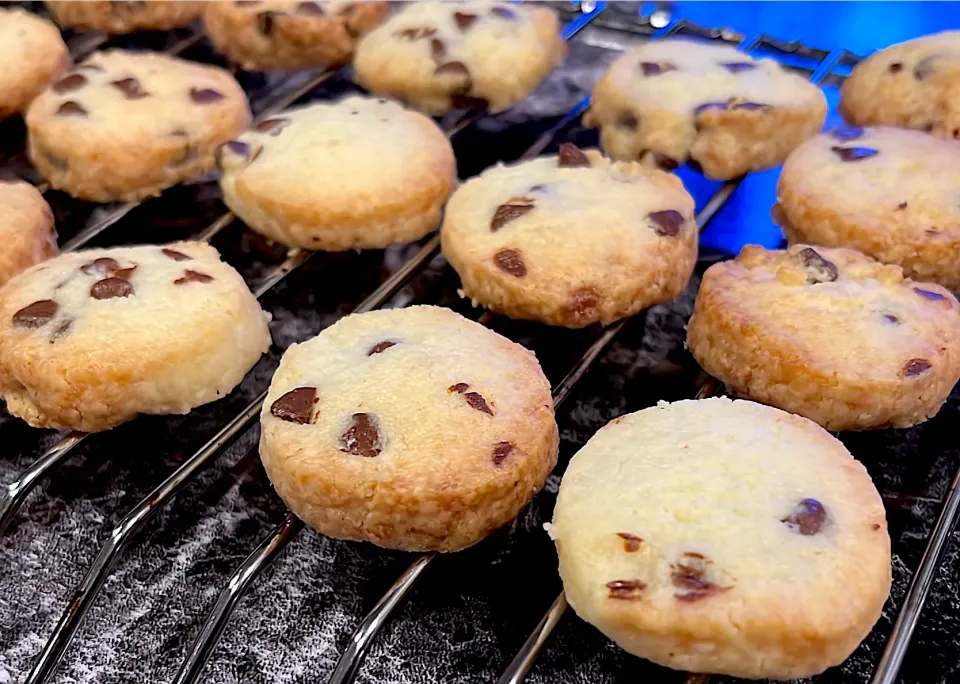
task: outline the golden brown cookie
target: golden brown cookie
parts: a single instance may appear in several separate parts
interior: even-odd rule
[[[70,65],[70,56],[56,25],[20,8],[0,8],[0,64],[4,65],[0,73],[0,119],[21,111],[55,78]]]
[[[152,30],[163,31],[185,26],[202,14],[205,2],[173,0],[138,0],[134,1],[98,0],[47,0],[44,4],[58,24],[65,27],[103,32],[110,34],[124,34],[142,30]]]
[[[0,181],[0,242],[3,246],[0,256],[0,285],[5,283],[16,274],[37,263],[57,254],[57,242],[52,211],[40,193],[31,185],[23,181],[11,182]]]

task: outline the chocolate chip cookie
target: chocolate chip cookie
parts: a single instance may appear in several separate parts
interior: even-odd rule
[[[0,242],[3,246],[0,256],[0,285],[4,284],[16,274],[31,266],[52,256],[58,252],[52,211],[40,193],[30,184],[20,181],[10,182],[0,181]]]
[[[265,469],[277,492],[296,515],[323,534],[341,539],[363,540],[394,549],[454,551],[470,546],[513,519],[545,481],[557,458],[558,436],[549,386],[533,353],[446,308],[421,306],[348,316],[309,341],[288,348],[272,381],[262,412],[260,452]]]
[[[100,202],[137,200],[159,193],[162,189],[212,170],[216,148],[248,127],[251,117],[245,94],[231,75],[224,70],[159,54],[112,50],[95,54],[49,86],[30,106],[26,118],[29,134],[29,155],[37,168],[53,186],[79,198]]]
[[[945,141],[922,132],[888,127],[870,128],[842,128],[817,136],[798,147],[785,162],[778,186],[778,204],[772,213],[791,242],[855,248],[881,261],[902,266],[906,274],[918,280],[935,281],[954,291],[960,289],[960,173],[960,141]]]
[[[0,119],[21,111],[41,92],[46,85],[70,65],[70,56],[57,27],[50,22],[20,8],[0,8],[0,62],[4,66],[0,73]]]
[[[828,107],[821,89],[769,59],[756,59],[729,46],[678,40],[650,41],[619,56],[594,88],[591,107],[583,119],[587,125],[599,127],[602,148],[617,159],[636,160],[668,170],[688,161],[697,164],[709,178],[724,180],[776,166],[801,142],[821,130]]]
[[[224,202],[253,229],[283,244],[310,249],[335,250],[383,247],[420,238],[438,227],[441,211],[456,180],[456,160],[448,139],[432,119],[387,100],[353,96],[334,102],[325,102],[292,109],[258,123],[255,128],[223,146],[218,153]]]
[[[418,2],[410,4],[364,38],[357,49],[354,66],[358,81],[371,92],[386,94],[413,105],[432,115],[439,115],[453,108],[487,106],[492,113],[502,111],[531,93],[565,57],[566,45],[559,33],[559,22],[553,10],[543,6],[480,2]]]
[[[285,0],[207,3],[204,15],[206,30],[217,49],[245,69],[288,70],[342,65],[350,60],[357,39],[381,22],[388,11],[388,2],[300,2]]]
[[[34,426],[95,432],[112,428],[140,414],[182,414],[229,393],[271,344],[266,316],[238,273],[221,261],[215,249],[204,243],[184,242],[167,245],[100,249],[66,254],[29,268],[0,290],[0,391],[9,412]]]
[[[688,330],[687,346],[702,366],[738,394],[809,418],[831,430],[904,427],[920,423],[936,414],[960,377],[960,304],[943,286],[906,279],[898,266],[883,265],[853,250],[794,245],[787,251],[773,251],[747,245],[735,260],[711,266],[705,273]]]
[[[597,322],[608,323],[677,296],[686,286],[696,260],[698,235],[694,220],[694,201],[675,176],[634,163],[608,161],[597,150],[583,151],[566,142],[557,155],[490,169],[460,187],[448,203],[442,233],[443,254],[461,277],[463,294],[476,303],[515,318],[534,319],[553,325],[577,328]]]
[[[58,24],[65,27],[103,32],[110,34],[124,34],[144,30],[152,30],[163,31],[185,26],[201,15],[205,3],[198,1],[160,0],[119,1],[93,0],[72,0],[52,1],[48,0],[45,5]]]
[[[960,140],[960,31],[947,31],[901,43],[875,53],[861,62],[844,82],[841,91],[840,111],[848,121],[858,126],[888,125],[922,130],[944,138]]]
[[[667,667],[700,673],[719,673],[752,679],[790,680],[814,675],[847,659],[879,618],[891,585],[891,553],[883,504],[865,468],[835,438],[809,420],[751,402],[716,398],[659,405],[617,418],[599,431],[573,458],[562,480],[550,532],[556,543],[566,598],[578,614],[629,652]]]

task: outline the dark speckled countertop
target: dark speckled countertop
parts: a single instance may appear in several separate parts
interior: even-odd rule
[[[493,682],[560,591],[554,550],[541,525],[549,519],[565,461],[604,423],[620,414],[665,401],[692,397],[700,371],[682,346],[699,278],[672,304],[654,308],[630,320],[558,413],[562,443],[559,469],[515,523],[465,553],[438,558],[374,644],[358,682],[408,684]],[[282,352],[291,343],[311,336],[347,313],[418,249],[416,245],[377,252],[319,255],[264,297],[264,307],[273,313],[273,350],[230,397],[177,418],[146,417],[86,441],[27,502],[0,544],[0,683],[21,682],[112,525],[264,388]],[[172,680],[223,582],[285,514],[257,459],[257,429],[247,432],[148,523],[127,553],[121,558],[52,681],[74,683],[162,682]],[[412,557],[367,545],[330,540],[310,531],[298,535],[239,605],[205,671],[205,681],[220,683],[326,682],[353,629],[408,564]],[[882,620],[850,660],[815,681],[841,684],[869,681],[960,457],[954,422],[960,414],[957,393],[935,420],[908,430],[845,434],[840,437],[868,468],[886,502],[893,546],[894,587]],[[462,176],[470,176],[499,158],[514,158],[585,95],[601,70],[630,40],[616,31],[590,29],[576,37],[569,62],[517,109],[475,123],[455,139]],[[528,680],[536,684],[682,682],[682,676],[623,653],[584,622],[569,613],[560,622]],[[960,681],[960,562],[954,533],[904,666],[902,682],[932,684]],[[97,239],[96,245],[167,241],[195,234],[224,211],[215,182],[206,178],[147,202]],[[747,240],[777,244],[767,215],[776,173],[748,180],[706,234],[700,273],[722,251]],[[494,317],[490,326],[535,350],[550,380],[556,384],[600,333],[597,327],[575,332]],[[816,9],[802,2],[777,15],[771,28],[763,24],[769,4],[732,5],[725,16],[720,3],[681,5],[673,10],[749,32],[765,30],[793,39],[783,12],[853,12],[847,5]],[[8,482],[57,439],[55,435],[0,416],[0,482]],[[252,284],[285,257],[237,223],[221,232],[213,242]],[[454,274],[439,256],[387,304],[443,303],[475,319],[479,314],[458,298]],[[105,210],[48,192],[65,240]],[[22,162],[22,123],[13,119],[0,124],[0,167],[29,176]],[[238,75],[260,110],[272,90],[294,81],[255,74]],[[945,19],[937,24],[900,21],[914,36],[960,20],[958,9],[937,9]],[[348,79],[333,79],[309,97],[328,98],[352,89]],[[683,171],[701,207],[716,187]],[[595,145],[596,135],[573,124],[560,138]],[[909,36],[884,34],[872,45],[860,38],[850,47],[858,52]],[[216,61],[207,45],[192,47],[185,56]],[[833,27],[823,47],[840,47],[842,38]],[[149,37],[160,50],[177,37]],[[810,22],[795,24],[808,44],[817,38],[804,32]],[[622,4],[613,11],[626,15],[638,6]]]

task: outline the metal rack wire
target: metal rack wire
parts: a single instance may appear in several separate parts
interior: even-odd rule
[[[25,680],[29,684],[38,684],[49,679],[118,560],[145,524],[239,436],[254,424],[266,395],[264,391],[122,518],[112,531],[84,576]],[[818,82],[840,78],[833,69],[855,65],[857,57],[846,51],[830,52],[766,36],[749,39],[728,28],[706,28],[681,20],[656,30],[647,18],[610,17],[602,3],[584,4],[569,14],[564,34],[568,39],[590,24],[653,39],[680,34],[739,45],[742,49],[800,56],[817,61],[810,80]],[[239,565],[221,589],[213,607],[184,658],[175,680],[182,684],[198,681],[208,658],[226,627],[233,611],[263,569],[278,556],[304,525],[289,512],[277,527]],[[960,509],[960,470],[944,499],[944,504],[873,679],[874,684],[894,683]],[[329,680],[330,684],[346,684],[355,680],[365,656],[392,614],[437,556],[426,553],[417,557],[358,625]],[[33,488],[89,436],[73,431],[62,438],[0,492],[0,535]],[[498,680],[500,684],[515,684],[524,680],[568,605],[561,593]],[[434,236],[355,309],[355,314],[380,307],[426,267],[439,251],[439,237]],[[555,406],[560,407],[583,376],[623,329],[623,321],[604,330],[554,389]],[[64,252],[83,247],[138,206],[130,202],[113,208],[64,245]],[[580,116],[590,102],[584,98],[528,149],[522,158],[536,157],[557,140]],[[253,287],[258,299],[311,258],[312,252],[293,252]],[[306,95],[333,74],[328,72],[312,75],[298,87],[279,93],[260,118],[273,115]],[[739,180],[724,184],[697,215],[697,224],[701,231],[736,190]],[[204,241],[212,238],[236,219],[228,211],[195,237]],[[474,111],[446,123],[447,134],[454,136],[480,116]],[[195,33],[167,50],[177,55],[202,38]],[[687,684],[705,684],[707,677],[691,674]],[[85,43],[87,53],[104,44],[94,39]]]

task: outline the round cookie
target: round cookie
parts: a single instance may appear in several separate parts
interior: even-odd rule
[[[716,398],[666,403],[617,418],[595,434],[573,458],[563,478],[550,531],[556,543],[566,598],[577,614],[633,654],[674,669],[758,679],[793,679],[814,675],[847,659],[879,618],[891,585],[891,554],[883,503],[866,471],[837,440],[809,420],[751,402]]]
[[[394,243],[411,242],[436,229],[442,209],[456,180],[456,159],[447,137],[430,118],[387,100],[353,96],[334,102],[317,103],[285,111],[262,122],[239,138],[224,145],[218,153],[224,202],[253,229],[274,240],[290,246],[334,251],[358,248],[381,248]]]
[[[594,150],[585,152],[566,142],[557,155],[489,169],[456,190],[446,209],[442,235],[443,254],[462,278],[462,294],[476,303],[515,318],[538,320],[549,324],[577,328],[600,322],[607,324],[655,304],[671,300],[685,289],[696,260],[698,233],[694,220],[694,202],[677,177],[633,163],[612,162]]]
[[[839,110],[848,121],[857,125],[888,125],[923,130],[943,138],[960,139],[960,31],[946,31],[905,42],[874,53],[857,65],[842,86]]]
[[[611,66],[593,90],[591,107],[584,117],[585,124],[600,128],[601,147],[617,159],[637,160],[669,170],[689,160],[699,165],[709,178],[724,180],[779,165],[798,144],[818,132],[824,123],[828,106],[821,90],[802,77],[786,70],[772,59],[756,59],[732,47],[681,40],[651,41],[624,53]]]
[[[205,243],[184,242],[161,246],[145,246],[90,250],[62,255],[21,273],[0,290],[0,391],[9,412],[34,426],[95,432],[112,428],[140,414],[181,414],[228,394],[271,345],[266,316],[238,273],[220,260],[217,251]]]
[[[311,340],[288,348],[274,377],[262,411],[260,452],[264,467],[277,492],[295,514],[321,533],[337,538],[369,541],[384,547],[412,551],[455,551],[470,546],[512,520],[542,485],[557,460],[558,436],[549,386],[533,353],[476,323],[442,307],[420,306],[347,316]]]
[[[5,66],[0,73],[0,119],[23,110],[43,89],[53,79],[70,65],[70,56],[57,27],[50,22],[20,8],[0,8],[0,62]]]
[[[202,14],[205,2],[195,1],[164,0],[116,1],[94,0],[68,0],[54,1],[48,0],[44,4],[55,20],[61,26],[83,30],[99,31],[110,34],[123,34],[144,30],[152,30],[163,31],[185,26]]]
[[[95,54],[45,90],[31,105],[26,116],[30,159],[54,188],[64,190],[76,197],[97,202],[134,201],[158,194],[162,189],[212,170],[216,148],[249,126],[251,117],[245,94],[231,75],[224,70],[159,54],[112,50]]]
[[[206,31],[219,51],[245,69],[292,70],[314,67],[330,67],[344,64],[350,60],[356,39],[380,23],[388,11],[388,2],[297,2],[285,0],[271,0],[263,2],[208,2],[204,14]]]
[[[23,181],[0,181],[0,243],[4,244],[0,255],[0,285],[5,283],[18,273],[35,264],[57,254],[58,249],[52,211],[37,189]]]
[[[960,141],[945,141],[918,131],[883,127],[863,129],[842,128],[816,137],[800,145],[785,162],[778,184],[778,204],[772,213],[790,242],[855,248],[883,262],[902,266],[906,274],[919,280],[938,282],[954,291],[960,289],[960,173]]]
[[[747,245],[735,260],[712,265],[704,275],[688,331],[687,346],[704,369],[739,394],[806,417],[831,430],[913,426],[936,414],[960,377],[960,304],[945,288],[904,278],[899,267],[881,264],[853,250],[796,245],[785,251],[773,251]]]
[[[354,69],[359,83],[372,92],[386,94],[413,105],[432,115],[442,114],[450,109],[486,105],[492,113],[502,111],[531,93],[565,57],[566,45],[559,33],[559,22],[553,10],[542,6],[467,1],[462,3],[430,2],[411,3],[365,37],[359,44],[354,61]]]

